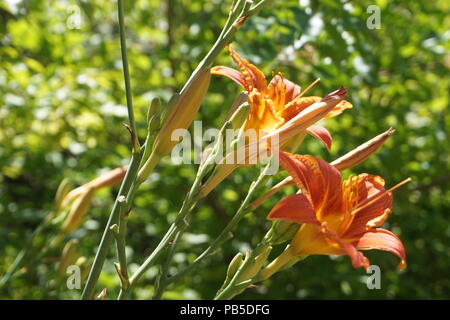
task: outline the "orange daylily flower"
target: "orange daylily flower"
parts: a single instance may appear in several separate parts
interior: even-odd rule
[[[280,74],[275,75],[268,85],[264,75],[258,68],[247,60],[243,58],[229,45],[227,48],[232,58],[238,66],[240,71],[224,66],[217,66],[211,69],[212,74],[225,76],[233,80],[241,86],[244,90],[248,92],[248,101],[250,105],[250,111],[244,126],[244,130],[249,129],[263,130],[267,133],[271,132],[281,127],[298,114],[313,104],[322,100],[322,98],[317,96],[302,97],[318,80],[317,80],[302,92],[298,85],[286,79]],[[314,125],[305,129],[308,133],[322,141],[328,149],[331,147],[331,135],[323,126]],[[335,116],[352,107],[348,101],[343,100],[332,109],[328,114],[324,116],[326,118]]]
[[[201,188],[200,195],[204,197],[229,175],[233,170],[242,165],[256,163],[268,155],[258,153],[262,150],[270,150],[275,143],[278,148],[284,149],[307,132],[322,141],[329,150],[332,141],[331,134],[323,127],[315,124],[321,119],[337,115],[352,107],[350,103],[344,100],[348,90],[343,87],[323,97],[302,97],[317,81],[302,91],[299,86],[279,75],[275,76],[268,85],[262,72],[255,66],[239,56],[230,46],[226,47],[230,54],[239,67],[240,71],[228,67],[220,66],[211,69],[212,74],[228,76],[242,86],[248,92],[249,113],[242,126],[243,135],[248,132],[255,133],[244,140],[245,145],[239,149],[244,155],[242,161],[236,161],[236,152],[231,152],[226,155],[214,174]]]
[[[401,260],[399,268],[406,267],[405,251],[402,242],[395,234],[390,231],[379,227],[385,222],[392,210],[392,191],[405,183],[409,182],[409,178],[387,191],[384,187],[384,181],[381,177],[364,173],[342,181],[340,172],[333,166],[324,161],[308,155],[295,155],[280,151],[280,163],[292,177],[301,192],[281,200],[270,212],[268,219],[278,219],[303,224],[291,242],[288,252],[282,253],[285,255],[300,256],[317,254],[322,255],[347,255],[351,258],[353,266],[367,268],[370,264],[368,259],[358,250],[365,250],[376,249],[390,252],[398,256]]]

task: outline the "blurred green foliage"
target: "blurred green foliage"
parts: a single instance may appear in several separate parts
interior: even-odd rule
[[[349,257],[313,256],[238,297],[250,299],[365,298],[441,299],[450,297],[450,202],[449,133],[450,5],[449,1],[377,0],[352,2],[331,0],[312,1],[274,0],[270,7],[248,21],[236,37],[234,45],[239,52],[261,68],[270,77],[272,70],[305,87],[317,77],[322,79],[311,93],[322,96],[342,85],[349,88],[349,99],[355,107],[336,118],[325,121],[335,141],[329,153],[318,141],[308,138],[300,151],[332,160],[392,126],[397,131],[378,153],[352,171],[381,175],[390,186],[409,176],[414,182],[395,192],[393,214],[387,224],[405,243],[409,267],[403,272],[396,271],[397,258],[385,252],[367,252],[371,262],[380,266],[382,271],[381,290],[368,290],[365,283],[366,272],[352,268]],[[126,164],[130,156],[129,137],[122,123],[127,122],[115,0],[0,1],[0,275],[5,272],[32,232],[52,208],[54,195],[61,180],[67,176],[75,187],[93,178],[105,170]],[[219,34],[231,1],[211,0],[126,0],[126,18],[133,93],[140,136],[144,140],[146,108],[153,97],[167,98],[180,88]],[[178,210],[196,172],[196,165],[174,165],[167,156],[138,193],[128,227],[129,258],[132,271],[155,246]],[[258,174],[258,168],[241,168],[221,184],[196,210],[195,217],[174,260],[173,271],[193,260],[220,231],[238,207],[251,182]],[[236,252],[255,245],[267,230],[266,214],[283,195],[278,194],[241,222],[231,241],[205,265],[168,288],[164,298],[211,298],[222,283],[228,263]],[[0,295],[3,299],[79,298],[80,291],[67,289],[64,282],[50,285],[56,267],[55,260],[61,252],[61,247],[54,255],[21,272]],[[97,193],[87,222],[69,237],[79,239],[81,254],[92,260],[117,190],[113,188]],[[239,88],[227,79],[215,77],[198,117],[205,128],[220,127]],[[109,299],[116,297],[119,283],[112,265],[116,254],[112,249],[97,289],[107,287]],[[152,268],[132,297],[142,299],[151,297],[156,268]],[[381,29],[367,29],[367,7],[374,4],[381,8]],[[231,65],[230,57],[224,51],[216,64]],[[281,172],[269,182],[273,185],[286,174]]]

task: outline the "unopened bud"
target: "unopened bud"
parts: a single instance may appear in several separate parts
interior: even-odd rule
[[[285,145],[291,138],[302,132],[315,123],[323,118],[339,103],[344,100],[348,90],[342,86],[341,88],[329,94],[321,100],[314,103],[299,113],[278,129],[269,134],[267,138],[275,135],[279,135],[279,142],[281,146]]]
[[[156,138],[154,144],[153,152],[161,157],[169,153],[178,142],[172,140],[172,134],[175,129],[186,129],[189,127],[198,111],[205,95],[208,89],[211,76],[209,68],[203,68],[182,92],[180,96],[176,100],[170,110],[159,133]]]
[[[126,173],[128,166],[123,166],[109,171],[90,181],[72,190],[65,195],[60,206],[61,209],[65,208],[72,202],[79,197],[85,193],[88,188],[92,188],[96,190],[104,187],[108,187],[118,185],[123,179]]]
[[[235,256],[230,263],[227,272],[227,278],[230,277],[230,279],[232,278],[242,264],[243,262],[243,254],[239,252],[239,253],[235,255]]]
[[[223,287],[226,287],[232,279],[242,264],[244,260],[243,259],[243,254],[239,252],[239,253],[236,254],[230,263],[227,270],[226,277],[225,281],[224,282]]]
[[[238,108],[244,103],[247,102],[248,98],[248,93],[245,91],[244,91],[239,94],[238,95],[234,100],[226,117],[225,116],[225,120],[229,120],[233,115]],[[211,73],[214,74],[214,72]]]
[[[75,230],[81,223],[87,212],[90,206],[93,194],[95,189],[90,186],[80,197],[76,199],[72,206],[68,215],[63,223],[62,232],[66,234],[71,232]]]
[[[155,115],[153,116],[152,116],[148,123],[148,131],[150,135],[152,135],[158,131],[160,129],[161,125],[161,120],[160,115]]]
[[[149,123],[151,119],[155,116],[160,114],[161,110],[161,102],[159,98],[154,98],[151,103],[148,109],[147,116],[147,123]]]
[[[351,151],[339,158],[330,163],[340,171],[351,168],[359,164],[365,160],[382,146],[389,136],[390,136],[396,131],[391,128],[390,129],[366,142],[355,149]]]
[[[123,166],[123,167],[116,168],[103,174],[97,178],[93,180],[87,184],[86,185],[95,189],[99,189],[105,187],[114,186],[120,183],[123,179],[125,175],[127,170],[127,166]]]
[[[267,242],[273,245],[281,244],[281,243],[292,240],[292,239],[297,232],[301,224],[289,222],[281,220],[276,220],[272,222],[272,226],[267,236]]]
[[[79,258],[80,257],[78,252],[77,251],[78,240],[76,239],[70,239],[66,244],[63,249],[59,265],[57,270],[58,274],[62,276],[66,274],[66,271],[69,266],[75,264]]]
[[[246,120],[250,110],[250,105],[246,102],[244,102],[244,103],[240,105],[232,115],[230,118],[231,126],[232,124],[232,129],[238,129],[242,127]]]
[[[61,208],[62,203],[65,196],[69,193],[70,187],[69,179],[65,178],[64,178],[59,185],[56,193],[54,203],[55,201],[55,211],[58,212]]]
[[[272,249],[271,245],[263,249],[263,250],[254,260],[248,269],[240,275],[238,280],[237,281],[238,283],[246,280],[251,279],[257,275],[263,266],[267,259]]]

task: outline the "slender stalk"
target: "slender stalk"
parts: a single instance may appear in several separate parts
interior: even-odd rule
[[[106,226],[97,252],[92,266],[82,295],[82,299],[92,299],[94,291],[113,238],[111,229],[112,225],[118,222],[120,218],[121,208],[119,200],[122,197],[129,199],[128,195],[131,190],[135,191],[132,187],[136,178],[142,154],[141,153],[137,135],[132,98],[131,85],[128,63],[124,18],[123,0],[118,0],[118,7],[119,29],[124,78],[125,85],[127,106],[133,150],[133,154],[130,163],[129,168],[123,181]]]
[[[181,91],[180,94],[187,88],[189,84],[204,67],[210,67],[217,56],[231,41],[236,33],[243,25],[248,18],[258,13],[270,0],[262,0],[256,5],[251,8],[251,1],[242,0],[238,0],[236,4],[232,8],[227,21],[220,35],[210,50],[205,57],[200,63],[190,77]]]
[[[118,195],[114,204],[100,243],[84,289],[81,298],[84,300],[93,298],[94,290],[110,247],[113,237],[113,231],[111,227],[116,224],[120,216],[121,208],[119,201],[119,197],[128,195],[134,180],[136,179],[140,161],[140,153],[138,154],[133,154],[130,163],[129,168],[121,185]]]
[[[117,237],[116,238],[117,254],[119,262],[120,268],[120,276],[123,277],[122,282],[128,280],[128,270],[127,266],[126,247],[126,240],[125,240],[127,224],[128,219],[126,216],[122,216],[119,220],[119,224]],[[122,286],[124,285],[123,283]]]
[[[169,251],[166,258],[164,265],[162,266],[161,273],[155,286],[155,293],[153,299],[154,300],[160,300],[164,292],[166,285],[166,281],[169,268],[178,244],[181,237],[182,232],[178,232],[175,236]]]
[[[132,133],[136,134],[137,131],[135,122],[133,105],[132,96],[130,76],[129,69],[127,52],[126,39],[125,27],[124,16],[124,11],[123,0],[118,0],[118,10],[119,28],[121,51],[124,77],[126,96],[128,115],[129,120]]]
[[[190,213],[192,207],[196,204],[198,200],[197,196],[200,189],[202,179],[204,175],[204,171],[202,168],[198,173],[193,185],[190,191],[185,199],[177,217],[156,248],[138,269],[129,279],[129,286],[126,290],[122,290],[119,294],[119,299],[125,299],[135,284],[143,275],[148,269],[159,257],[163,251],[175,237],[180,232],[184,230],[187,226],[186,216]]]

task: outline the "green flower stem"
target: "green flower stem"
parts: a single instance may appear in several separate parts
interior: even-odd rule
[[[270,162],[261,173],[257,179],[253,182],[244,200],[238,210],[230,221],[216,239],[211,243],[209,247],[202,252],[193,262],[172,276],[161,280],[160,287],[168,285],[176,281],[190,271],[195,269],[208,257],[216,253],[221,245],[230,238],[230,233],[239,222],[246,214],[251,212],[252,208],[249,204],[256,191],[264,184],[268,177],[267,172],[270,167]]]
[[[127,208],[127,203],[125,199],[123,202],[123,210],[121,210],[119,222],[118,231],[116,238],[117,254],[119,262],[120,269],[118,270],[121,281],[121,287],[128,287],[128,273],[126,251],[126,231],[128,219],[128,212],[129,208]]]
[[[238,0],[236,4],[232,8],[230,12],[229,17],[220,35],[208,53],[194,71],[180,93],[181,95],[190,83],[203,68],[211,66],[214,60],[218,55],[232,40],[237,31],[241,28],[247,19],[252,16],[257,14],[270,0],[262,0],[255,6],[251,7],[252,1]]]
[[[225,34],[229,29],[234,21],[236,20],[237,16],[243,8],[245,1],[239,0],[233,0],[233,3],[227,20],[219,36],[219,39],[222,39]]]
[[[84,289],[81,297],[83,300],[92,299],[94,294],[95,286],[99,277],[110,246],[113,239],[113,230],[110,228],[119,221],[121,211],[121,207],[119,200],[123,195],[128,199],[128,195],[132,189],[133,183],[135,181],[139,167],[141,156],[140,152],[137,154],[133,154],[130,163],[129,168],[121,185],[106,226],[92,266]]]
[[[168,272],[173,256],[176,251],[177,246],[181,237],[182,232],[181,231],[176,234],[172,244],[166,258],[164,265],[162,266],[161,273],[155,283],[155,293],[153,299],[154,300],[160,300],[164,292],[166,286],[166,282],[164,281],[167,277]]]
[[[118,8],[119,28],[120,40],[122,61],[126,94],[127,107],[129,120],[132,134],[135,138],[137,134],[134,113],[130,77],[128,61],[127,53],[126,38],[124,16],[124,11],[123,0],[118,0]]]
[[[126,299],[130,291],[135,284],[160,256],[163,251],[175,237],[179,233],[183,231],[188,225],[186,218],[187,216],[198,201],[198,196],[201,185],[201,182],[206,172],[206,165],[200,168],[198,173],[191,189],[184,201],[179,213],[169,229],[155,249],[139,268],[129,279],[129,287],[125,290],[121,290],[118,299]]]

